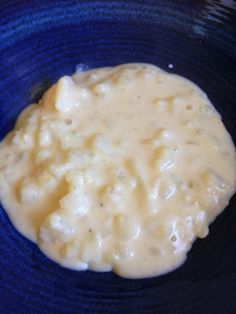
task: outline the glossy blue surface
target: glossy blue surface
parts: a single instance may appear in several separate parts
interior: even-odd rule
[[[234,0],[196,1],[70,1],[23,1],[1,0],[0,8],[0,140],[11,129],[18,114],[29,103],[40,98],[43,92],[62,75],[73,73],[79,63],[89,67],[112,65],[128,62],[147,62],[155,64],[167,70],[169,64],[175,65],[171,71],[185,76],[197,83],[207,94],[221,114],[226,125],[236,143],[236,92],[235,88],[236,58],[236,6]],[[0,313],[40,314],[45,313],[106,314],[110,313],[199,314],[236,314],[236,198],[234,197],[225,212],[212,224],[209,235],[206,239],[197,241],[189,254],[187,262],[179,269],[164,276],[142,280],[127,280],[110,273],[76,272],[62,268],[48,259],[30,242],[17,233],[0,206]]]

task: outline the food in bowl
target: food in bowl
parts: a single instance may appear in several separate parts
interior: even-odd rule
[[[198,237],[203,238],[208,234],[208,226],[227,205],[236,188],[236,157],[234,145],[217,112],[201,89],[185,78],[163,71],[155,66],[146,64],[126,64],[120,66],[96,69],[84,72],[78,72],[72,77],[64,76],[46,92],[38,104],[32,104],[23,111],[14,128],[0,144],[0,199],[14,226],[27,238],[37,243],[40,249],[49,257],[63,266],[78,270],[113,271],[126,278],[141,278],[159,275],[175,269],[184,262],[194,240]]]

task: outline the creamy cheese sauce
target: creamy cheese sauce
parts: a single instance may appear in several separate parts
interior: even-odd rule
[[[0,144],[0,199],[13,224],[25,236],[36,243],[47,256],[66,267],[79,270],[113,271],[127,278],[143,278],[162,274],[172,270],[182,264],[196,237],[205,237],[208,233],[208,226],[227,205],[236,188],[236,157],[233,143],[218,114],[204,93],[195,85],[185,78],[165,72],[154,66],[145,64],[128,64],[116,67],[97,69],[76,74],[72,77],[64,76],[46,92],[41,101],[26,108],[20,116],[15,127]]]

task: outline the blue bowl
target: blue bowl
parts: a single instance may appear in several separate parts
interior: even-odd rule
[[[223,121],[236,142],[236,92],[235,88],[236,58],[236,5],[234,1],[213,0],[197,1],[150,1],[75,1],[71,0],[37,1],[23,1],[1,0],[0,8],[0,140],[12,128],[18,114],[29,103],[39,100],[45,90],[61,76],[65,74],[72,74],[78,65],[90,68],[132,62],[143,62],[154,63],[162,68],[185,76],[200,86],[223,116]],[[34,244],[24,238],[15,229],[0,206],[0,313],[41,314],[45,313],[106,314],[111,313],[216,314],[236,313],[236,200],[234,196],[225,212],[210,226],[210,234],[206,239],[196,241],[185,264],[177,270],[161,277],[139,280],[129,280],[121,278],[112,273],[77,272],[63,268],[46,258]],[[168,68],[168,64],[173,64],[173,69]]]

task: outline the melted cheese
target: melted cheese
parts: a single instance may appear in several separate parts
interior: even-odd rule
[[[45,254],[63,266],[79,270],[113,271],[124,277],[139,278],[159,275],[174,269],[183,263],[195,237],[205,237],[208,233],[208,226],[227,205],[236,187],[236,164],[235,149],[219,115],[201,90],[187,79],[165,72],[154,66],[142,64],[129,64],[111,68],[98,69],[63,77],[47,91],[41,101],[26,108],[20,116],[14,129],[0,144],[0,199],[13,223],[22,234],[36,243]]]

